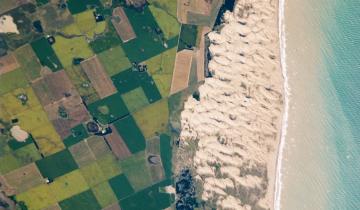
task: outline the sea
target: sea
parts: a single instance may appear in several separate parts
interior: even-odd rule
[[[283,136],[279,156],[275,206],[275,210],[360,210],[360,0],[280,0],[283,4],[282,24],[280,26],[282,33],[282,63],[284,75],[286,79],[288,108],[284,119]]]

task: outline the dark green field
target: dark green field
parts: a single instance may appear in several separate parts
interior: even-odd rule
[[[114,125],[122,137],[125,142],[131,153],[135,153],[144,150],[146,145],[144,136],[143,135],[137,125],[135,121],[131,115],[128,116],[115,122]]]
[[[119,38],[115,29],[110,20],[106,22],[108,22],[107,31],[101,36],[97,38],[89,44],[92,49],[94,53],[98,54],[109,49],[117,46],[121,44],[122,42],[120,38]]]
[[[183,24],[181,28],[181,31],[179,40],[178,51],[180,51],[184,49],[190,49],[196,45],[196,41],[197,33],[198,33],[197,26],[193,25]]]
[[[115,93],[117,94],[112,95],[101,100],[99,100],[93,103],[88,105],[88,109],[91,115],[99,121],[100,123],[107,124],[119,118],[126,116],[129,112],[119,93]]]
[[[125,175],[121,174],[109,180],[109,183],[115,194],[118,199],[120,200],[134,193],[134,189],[133,189]]]
[[[42,38],[37,40],[31,43],[31,45],[35,53],[39,59],[41,64],[48,67],[53,71],[56,71],[62,69],[63,67],[55,53],[51,46],[45,38],[44,37]]]
[[[80,124],[71,129],[72,134],[68,137],[65,140],[64,138],[64,143],[66,147],[69,147],[75,144],[88,137],[89,136],[86,130],[86,129],[83,124]]]
[[[38,161],[36,161],[36,165],[37,165],[43,177],[45,177],[51,180],[55,179],[55,178],[63,175],[78,168],[78,167],[71,154],[68,150],[63,150],[57,153],[56,153]]]
[[[80,0],[82,1],[76,0],[68,0],[67,2],[68,8],[72,14],[76,14],[85,11],[88,7],[89,6],[93,7],[96,6],[101,6],[101,4],[99,0]]]
[[[101,209],[100,205],[99,205],[94,194],[91,190],[87,190],[87,191],[81,193],[69,198],[65,200],[60,202],[59,204],[62,210],[97,210]]]
[[[172,153],[171,140],[170,136],[169,136],[165,134],[161,134],[160,137],[160,154],[162,163],[164,168],[165,174],[166,177],[169,178],[172,176]]]

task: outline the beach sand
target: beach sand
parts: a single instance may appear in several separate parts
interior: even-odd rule
[[[284,81],[280,65],[280,55],[278,27],[278,1],[272,0],[261,1],[247,0],[238,0],[233,13],[228,12],[224,13],[224,23],[218,31],[211,32],[208,36],[211,42],[209,49],[212,57],[209,63],[209,67],[212,77],[206,78],[204,84],[199,89],[200,97],[199,101],[190,96],[185,105],[181,117],[180,147],[185,148],[193,142],[197,142],[197,147],[193,159],[192,168],[201,191],[199,196],[205,201],[207,206],[219,209],[247,209],[273,209],[277,154],[281,133],[284,102]]]

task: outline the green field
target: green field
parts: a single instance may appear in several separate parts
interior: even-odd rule
[[[90,57],[94,55],[87,42],[84,37],[76,37],[69,39],[65,38],[61,36],[55,36],[55,40],[56,40],[55,44],[53,44],[53,48],[56,54],[59,58],[63,66],[66,68],[72,65],[73,63],[73,59],[76,58],[81,58],[85,59]]]
[[[172,176],[172,153],[171,140],[170,136],[166,135],[167,134],[164,134],[160,135],[160,150],[161,160],[164,168],[165,174],[166,177],[169,178]]]
[[[86,165],[91,163],[97,159],[95,157],[88,145],[87,142],[83,141],[82,141],[70,147],[69,148],[70,153],[71,151],[72,156],[79,167],[82,167]]]
[[[121,46],[117,46],[113,48],[111,48],[98,54],[98,57],[100,60],[109,76],[112,76],[125,70],[131,68],[131,64],[126,55]]]
[[[80,168],[81,173],[85,179],[87,183],[90,187],[92,187],[106,180],[106,177],[99,166],[96,162],[94,162],[92,163]]]
[[[169,112],[167,100],[163,100],[159,101],[148,106],[134,113],[134,118],[136,122],[143,134],[146,139],[147,139],[160,134],[167,131],[168,127]]]
[[[108,154],[100,158],[96,161],[106,178],[109,179],[118,175],[122,172],[122,170],[117,160],[113,154],[111,153]]]
[[[27,86],[28,84],[28,82],[24,73],[22,69],[19,68],[19,69],[14,70],[1,75],[0,78],[0,95],[4,95],[3,94],[18,88],[22,88]]]
[[[177,20],[177,17],[172,15],[167,11],[166,10],[167,8],[162,7],[158,4],[153,4],[149,6],[149,8],[156,21],[164,34],[164,39],[168,40],[176,36],[180,33],[180,24]]]
[[[61,70],[63,67],[59,59],[55,53],[52,47],[48,42],[46,38],[43,37],[43,38],[37,40],[31,43],[31,45],[35,53],[39,59],[41,64],[44,66],[46,66],[52,70],[53,71]]]
[[[162,97],[166,97],[169,95],[172,81],[172,77],[174,68],[176,53],[176,48],[172,48],[158,55],[153,57],[146,61],[145,62],[148,68],[148,71],[152,77],[155,82],[156,85],[160,92]]]
[[[121,174],[109,180],[109,183],[116,196],[119,200],[124,198],[134,193],[134,190],[125,175]]]
[[[101,207],[106,207],[112,204],[117,202],[117,198],[109,183],[106,181],[107,182],[103,182],[93,187],[92,190],[97,200]],[[122,185],[121,187],[123,187]]]
[[[80,1],[76,0],[68,0],[67,2],[68,8],[72,14],[75,14],[80,13],[86,10],[88,6],[101,6],[101,4],[99,0],[84,0]]]
[[[78,167],[71,154],[68,150],[67,151],[66,149],[59,152],[40,160],[36,161],[36,165],[37,165],[43,177],[45,177],[51,180],[70,172],[78,168]]]
[[[98,203],[94,194],[91,190],[87,190],[87,191],[81,193],[67,199],[63,201],[59,202],[59,204],[62,210],[98,210],[102,208],[100,207],[99,203]]]
[[[31,81],[39,77],[40,77],[40,75],[41,65],[38,63],[37,58],[33,50],[30,45],[26,45],[24,46],[19,48],[15,50],[15,54],[18,61],[21,67],[20,67],[25,74],[29,81]]]
[[[122,41],[121,40],[118,36],[113,25],[112,24],[110,20],[107,21],[107,26],[104,34],[91,42],[90,41],[90,46],[92,49],[94,53],[98,54],[111,48],[113,48],[121,44]]]
[[[123,173],[125,174],[131,185],[134,189],[136,191],[143,189],[151,185],[152,184],[152,180],[151,175],[148,164],[147,157],[145,156],[145,152],[140,152],[135,154],[130,157],[123,160],[120,163]]]
[[[129,113],[124,102],[123,101],[120,95],[120,94],[117,93],[100,100],[88,105],[88,109],[91,115],[99,121],[100,123],[107,124],[117,119],[125,116]]]
[[[180,37],[179,40],[178,51],[180,51],[184,49],[190,49],[195,46],[196,46],[196,40],[198,31],[197,26],[193,25],[186,24],[182,24],[181,29]]]
[[[118,131],[125,142],[131,153],[136,153],[144,150],[146,145],[144,137],[137,125],[135,121],[131,115],[128,116],[119,120],[114,123],[114,125]]]
[[[149,103],[145,94],[142,88],[143,87],[139,87],[126,93],[122,95],[122,98],[126,105],[128,109],[131,113],[136,111],[145,106],[149,104]]]
[[[79,13],[75,15],[74,16],[76,24],[78,27],[81,33],[90,39],[93,39],[95,35],[97,35],[102,34],[105,30],[106,26],[106,22],[105,21],[99,22],[97,23],[93,14],[94,10],[86,10],[86,11]]]
[[[64,139],[64,143],[66,147],[69,147],[75,144],[88,137],[89,135],[86,130],[86,129],[83,124],[79,124],[71,129],[71,135]]]
[[[111,152],[103,137],[97,136],[92,136],[86,139],[86,140],[88,147],[90,147],[92,154],[97,158],[103,157],[105,155]]]

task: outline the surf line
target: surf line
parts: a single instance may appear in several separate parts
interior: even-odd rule
[[[280,64],[284,80],[284,110],[282,123],[281,136],[278,151],[276,167],[275,189],[274,208],[276,210],[280,210],[281,206],[282,179],[282,169],[283,153],[287,131],[288,123],[288,118],[290,94],[290,90],[288,82],[288,76],[286,61],[286,47],[285,24],[285,0],[279,0],[278,19],[279,23],[278,24],[279,29],[280,51]]]

